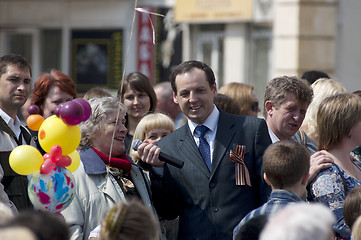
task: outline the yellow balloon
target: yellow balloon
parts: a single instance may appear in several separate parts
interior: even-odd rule
[[[71,159],[72,160],[71,164],[67,167],[66,167],[69,171],[74,172],[79,167],[80,161],[80,156],[78,152],[78,151],[74,150],[76,151],[74,151],[68,155]]]
[[[35,148],[31,146],[27,145],[21,145],[12,150],[9,157],[9,163],[12,169],[17,173],[21,175],[27,175],[32,174],[39,171],[42,164],[43,164],[44,160],[40,152]]]
[[[59,145],[62,149],[62,155],[67,155],[75,151],[79,144],[80,143],[81,135],[80,129],[78,125],[72,126],[65,124],[60,118],[55,115],[49,117],[44,121],[40,127],[38,134],[39,143],[43,149],[48,153],[53,145]]]

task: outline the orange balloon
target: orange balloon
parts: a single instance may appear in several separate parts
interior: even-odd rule
[[[26,121],[29,128],[34,131],[38,131],[39,130],[41,125],[44,121],[43,117],[41,115],[37,114],[32,114],[31,116],[30,114]]]

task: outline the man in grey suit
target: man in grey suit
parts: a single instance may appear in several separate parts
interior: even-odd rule
[[[213,72],[206,64],[196,61],[187,61],[177,66],[170,77],[173,90],[173,98],[187,117],[187,123],[182,127],[161,140],[155,145],[144,143],[139,146],[138,151],[140,157],[143,161],[160,168],[153,168],[151,172],[152,189],[154,204],[160,216],[170,219],[180,216],[178,239],[232,239],[232,232],[235,225],[250,211],[259,206],[267,200],[270,190],[264,181],[261,167],[263,153],[271,142],[265,121],[261,119],[228,114],[217,109],[213,103],[213,99],[217,92],[215,78]],[[184,161],[184,166],[180,169],[160,161],[158,158],[160,151]],[[205,134],[198,132],[199,127],[206,129]]]

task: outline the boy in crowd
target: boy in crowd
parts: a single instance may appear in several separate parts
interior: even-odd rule
[[[263,205],[247,214],[235,228],[234,231],[233,239],[236,239],[241,227],[249,220],[259,215],[271,215],[273,214],[287,205],[303,201],[302,198],[304,198],[306,193],[306,188],[309,176],[310,158],[310,154],[304,145],[290,140],[283,140],[275,143],[269,146],[266,150],[263,157],[264,178],[267,183],[271,186],[272,190],[269,200]]]

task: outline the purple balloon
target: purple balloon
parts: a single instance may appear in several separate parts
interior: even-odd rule
[[[55,115],[58,117],[60,117],[60,110],[63,105],[63,103],[62,103],[60,104],[59,104],[55,111]]]
[[[83,119],[84,115],[84,110],[81,104],[80,104],[75,101],[68,101],[62,105],[59,111],[59,114],[64,123],[65,123],[72,126],[79,124]]]
[[[74,101],[82,105],[82,106],[84,110],[84,114],[82,122],[83,121],[85,121],[90,117],[91,113],[91,107],[89,103],[85,99],[81,98],[77,98],[72,101]]]
[[[36,105],[31,105],[30,107],[29,105],[28,111],[29,115],[38,114],[39,114],[40,110],[38,106]]]

